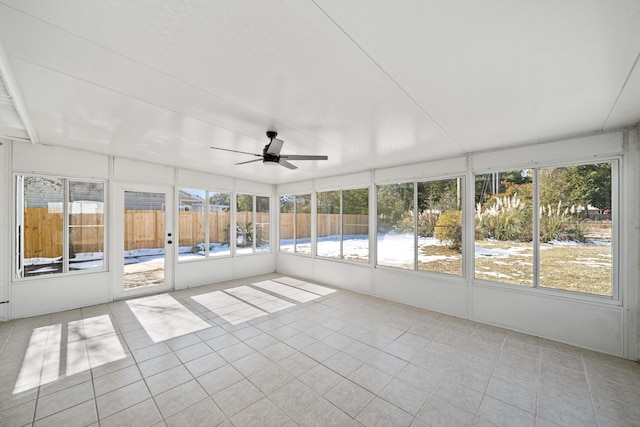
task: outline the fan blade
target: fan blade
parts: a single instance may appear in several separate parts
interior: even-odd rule
[[[234,164],[236,165],[240,165],[256,162],[262,161],[263,160],[261,157],[260,159],[256,159],[243,162],[237,163]]]
[[[279,155],[283,145],[284,141],[280,140],[280,139],[276,138],[272,139],[268,146],[266,153],[268,154],[272,154],[277,156]]]
[[[280,158],[282,158],[292,160],[328,160],[328,156],[324,155],[281,155]]]
[[[296,166],[281,158],[280,159],[278,163],[283,166],[291,170],[297,169],[297,166]]]
[[[251,155],[261,157],[263,156],[260,154],[258,154],[246,152],[235,150],[217,147],[212,147],[214,146],[210,147],[210,148],[218,150],[222,150],[225,151],[238,153]]]

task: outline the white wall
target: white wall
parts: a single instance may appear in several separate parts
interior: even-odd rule
[[[590,162],[624,156],[621,165],[623,172],[620,189],[621,210],[619,227],[620,269],[620,299],[617,300],[499,284],[475,283],[473,279],[473,259],[466,259],[463,277],[459,277],[374,266],[372,262],[366,266],[286,253],[276,253],[276,271],[440,312],[632,359],[638,359],[639,324],[638,263],[640,240],[638,224],[640,177],[638,171],[640,162],[638,129],[633,129],[507,149],[472,154],[468,156],[367,172],[370,180],[363,180],[367,173],[301,182],[278,186],[276,190],[277,195],[315,191],[326,188],[342,188],[357,185],[373,187],[377,184],[433,177],[466,176],[467,187],[472,181],[472,174],[476,172],[577,162]],[[465,223],[473,224],[473,195],[468,190]],[[473,254],[473,236],[467,231],[463,251],[467,254]]]
[[[10,143],[8,140],[0,139],[0,168],[0,206],[11,206],[10,190],[11,186],[9,159],[10,159]],[[11,240],[11,235],[9,232],[9,227],[10,209],[0,209],[0,272],[11,272],[11,262],[12,258],[8,249]],[[0,274],[0,321],[8,319],[9,315],[9,303],[3,302],[10,300],[10,274]]]
[[[65,310],[112,301],[118,295],[115,271],[121,268],[121,257],[114,256],[115,251],[114,220],[119,213],[113,210],[116,183],[129,183],[147,185],[163,185],[174,189],[185,188],[248,192],[273,196],[274,186],[144,162],[63,148],[17,142],[0,146],[0,188],[3,199],[0,211],[0,270],[0,302],[10,291],[11,297],[10,311],[4,318],[19,318]],[[55,275],[16,279],[12,278],[10,261],[13,253],[12,230],[13,195],[10,186],[14,173],[50,174],[65,177],[107,180],[109,187],[107,225],[108,238],[107,243],[109,266],[108,271]],[[268,273],[275,271],[275,256],[273,252],[230,257],[205,259],[174,264],[174,288],[178,289],[233,279]],[[0,303],[0,319],[6,309]],[[270,235],[275,236],[274,224]]]

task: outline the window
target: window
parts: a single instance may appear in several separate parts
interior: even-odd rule
[[[202,190],[188,189],[180,189],[178,196],[179,203],[178,222],[179,252],[179,260],[183,260],[195,258],[200,258],[207,255],[207,202],[206,191]]]
[[[295,196],[291,195],[280,196],[279,202],[280,206],[279,213],[280,211],[279,222],[279,250],[285,252],[293,252],[294,246],[294,231],[295,223],[294,219],[295,203]]]
[[[342,258],[347,260],[369,263],[369,188],[342,190]]]
[[[179,202],[178,225],[179,249],[179,262],[195,258],[212,257],[230,255],[229,239],[230,225],[230,193],[208,191],[195,189],[180,189],[178,197]]]
[[[208,233],[209,239],[208,244],[209,256],[213,257],[222,256],[227,256],[231,254],[230,247],[231,225],[230,215],[231,201],[231,194],[227,192],[214,192],[207,192],[208,208]]]
[[[377,264],[382,265],[410,269],[415,269],[415,250],[416,246],[415,231],[415,222],[413,217],[414,207],[414,183],[403,183],[377,186]]]
[[[16,212],[16,253],[16,277],[23,277],[79,271],[104,269],[105,236],[104,217],[105,182],[73,180],[41,176],[25,176],[17,176],[16,184],[18,208]]]
[[[253,225],[254,221],[253,216],[254,207],[252,195],[244,194],[236,194],[236,253],[240,254],[253,253],[254,230]]]
[[[612,217],[611,213],[612,201],[612,163],[600,163],[584,165],[542,169],[539,173],[539,192],[540,196],[539,221],[539,287],[567,290],[599,295],[612,296]]]
[[[236,197],[236,253],[241,254],[270,251],[269,241],[270,230],[269,211],[270,198],[266,196],[256,196],[245,194],[238,194]]]
[[[416,219],[417,223],[418,247],[418,269],[433,272],[462,275],[462,217],[461,178],[438,180],[417,183],[418,214]]]
[[[305,195],[285,195],[280,197],[279,238],[279,250],[285,252],[294,252],[304,254],[311,254],[311,194]]]
[[[599,163],[549,168],[531,169],[476,175],[476,257],[475,278],[536,287],[555,289],[607,296],[613,296],[612,221],[616,210],[613,199],[613,170],[615,162]],[[533,196],[537,196],[537,208]]]
[[[296,227],[295,238],[295,252],[303,254],[311,254],[311,194],[301,195],[295,197],[295,223]]]
[[[533,170],[526,169],[475,175],[475,278],[531,286],[533,282],[533,246],[532,242],[533,230]]]
[[[377,193],[377,253],[377,264],[414,270],[430,271],[440,273],[462,275],[462,191],[460,177],[449,179],[404,183],[378,186]]]
[[[352,261],[367,262],[369,258],[368,189],[341,190],[317,193],[317,244],[316,255],[323,257],[337,259],[347,259]]]
[[[256,217],[255,223],[256,225],[255,230],[256,252],[266,252],[270,250],[270,198],[266,196],[256,196]]]
[[[341,211],[341,191],[337,191],[321,192],[317,193],[317,242],[316,255],[322,257],[340,259],[342,251],[341,246],[342,243],[341,238],[342,234],[340,217]]]

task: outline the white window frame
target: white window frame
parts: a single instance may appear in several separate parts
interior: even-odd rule
[[[33,280],[43,280],[68,275],[76,275],[100,273],[109,271],[109,244],[108,240],[109,222],[109,209],[108,200],[109,188],[107,180],[44,174],[14,172],[14,180],[13,203],[15,210],[15,215],[13,219],[13,230],[14,235],[12,251],[15,257],[15,261],[12,266],[12,281],[19,282]],[[56,273],[28,276],[24,276],[24,181],[24,177],[36,177],[63,180],[62,219],[62,272]],[[91,182],[100,183],[104,185],[103,202],[103,268],[69,271],[69,253],[70,233],[69,214],[69,181],[78,182]]]

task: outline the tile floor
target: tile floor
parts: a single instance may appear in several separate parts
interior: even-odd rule
[[[640,425],[640,364],[529,336],[330,287],[273,274],[3,323],[0,323],[0,425],[95,426],[312,426],[441,426],[625,426]]]

